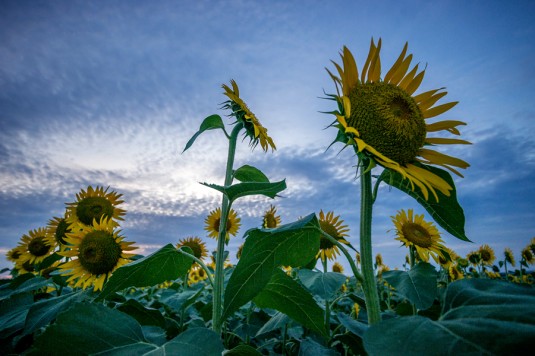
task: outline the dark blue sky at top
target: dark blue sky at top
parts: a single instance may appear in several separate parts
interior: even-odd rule
[[[383,39],[382,60],[384,74],[407,42],[416,62],[428,67],[420,91],[447,86],[447,100],[461,103],[440,118],[466,121],[468,125],[460,128],[464,138],[475,144],[439,150],[463,158],[471,164],[463,179],[456,179],[459,200],[466,214],[466,233],[475,244],[464,243],[444,232],[445,244],[464,254],[487,242],[500,254],[508,246],[518,253],[535,234],[535,188],[535,146],[533,138],[535,113],[534,6],[532,2],[475,1],[471,2],[380,1],[376,2],[332,1],[291,2],[281,1],[198,1],[194,2],[144,1],[1,1],[0,6],[0,244],[2,255],[17,244],[21,235],[46,224],[51,217],[61,215],[67,202],[73,202],[78,191],[88,185],[104,185],[123,194],[128,213],[122,229],[128,240],[135,240],[145,253],[186,236],[205,237],[203,221],[209,211],[218,207],[219,196],[196,182],[222,183],[226,152],[224,137],[215,131],[203,134],[189,151],[179,154],[204,117],[214,113],[225,114],[217,108],[224,99],[220,85],[233,78],[239,83],[241,95],[270,132],[279,149],[273,154],[250,149],[245,141],[238,149],[236,165],[251,164],[263,170],[272,180],[287,179],[288,189],[275,201],[263,198],[247,199],[234,204],[244,223],[238,238],[231,240],[231,249],[237,248],[246,229],[260,225],[262,213],[274,203],[286,223],[313,212],[332,210],[350,225],[352,243],[357,246],[359,185],[354,178],[355,156],[336,145],[325,151],[336,135],[333,129],[323,130],[333,118],[319,112],[333,110],[332,102],[321,99],[323,92],[335,91],[324,69],[345,45],[351,49],[361,68],[372,37]],[[394,239],[390,217],[403,208],[425,213],[409,196],[383,185],[374,209],[374,253],[382,253],[388,265],[401,266],[405,252]],[[10,265],[0,257],[0,268]],[[213,240],[205,239],[213,247]]]

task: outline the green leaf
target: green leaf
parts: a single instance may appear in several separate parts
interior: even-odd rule
[[[325,328],[323,311],[317,304],[311,294],[298,283],[281,270],[276,268],[271,279],[262,291],[254,298],[254,302],[261,308],[271,308],[282,312],[290,317],[304,326],[327,338],[328,334]]]
[[[160,302],[165,304],[177,311],[184,309],[193,304],[201,294],[204,288],[197,290],[188,290],[178,293],[173,290],[168,290],[163,292],[161,297]]]
[[[346,276],[340,273],[332,272],[323,273],[306,269],[303,269],[298,271],[298,277],[306,288],[314,294],[325,300],[329,300],[342,286],[346,280]]]
[[[446,292],[443,313],[437,322],[424,317],[415,316],[384,320],[370,328],[364,337],[365,350],[371,355],[401,354],[408,355],[438,355],[481,354],[524,354],[526,350],[532,350],[535,336],[535,290],[530,286],[517,285],[509,282],[485,279],[466,279],[451,283]]]
[[[24,327],[24,323],[29,310],[33,302],[33,296],[29,293],[20,293],[14,295],[7,299],[2,300],[0,303],[0,334],[2,339],[7,337],[20,330]]]
[[[146,342],[140,325],[135,319],[117,310],[111,309],[100,304],[92,303],[93,304],[80,303],[75,305],[70,309],[58,315],[56,322],[47,328],[36,340],[34,344],[37,354],[58,355],[91,354],[103,352],[125,354],[141,354],[158,348]]]
[[[134,299],[129,299],[128,301],[121,305],[117,307],[117,309],[131,316],[137,320],[141,325],[150,325],[157,326],[162,328],[166,328],[166,323],[165,319],[159,310],[145,307],[141,303]]]
[[[254,298],[265,286],[269,281],[275,269],[280,266],[292,266],[297,267],[308,263],[318,253],[320,240],[319,223],[315,214],[311,214],[296,222],[284,225],[274,229],[252,229],[246,232],[247,237],[242,251],[242,255],[231,276],[225,291],[223,319],[229,316],[241,306]]]
[[[190,328],[177,336],[156,350],[155,350],[144,355],[149,356],[155,356],[176,355],[187,356],[210,355],[221,355],[224,350],[224,347],[218,334],[211,330],[206,328]]]
[[[14,280],[11,284],[6,286],[0,290],[0,299],[8,298],[13,295],[21,293],[34,291],[44,287],[48,285],[49,281],[45,278],[40,276],[33,276],[28,279],[27,274],[21,276]]]
[[[300,343],[299,356],[336,356],[341,354],[333,349],[328,348],[324,346],[309,338],[307,338]]]
[[[242,182],[269,182],[269,180],[265,174],[258,169],[252,166],[248,165],[244,165],[236,170],[234,173],[234,178]]]
[[[112,275],[97,299],[101,300],[112,293],[130,287],[140,287],[153,286],[157,284],[176,279],[184,275],[190,268],[192,264],[192,259],[178,252],[172,244],[168,244],[159,250],[145,257],[118,268]]]
[[[416,186],[412,189],[409,180],[402,177],[400,173],[388,169],[384,169],[379,179],[396,188],[406,193],[415,199],[424,207],[438,224],[448,232],[454,236],[462,240],[472,242],[465,236],[465,219],[464,212],[457,199],[455,184],[449,173],[443,169],[423,164],[418,164],[418,166],[429,171],[445,180],[453,189],[450,193],[449,197],[436,190],[440,202],[436,202],[432,194],[429,195],[429,200],[425,199],[420,188]]]
[[[223,129],[224,131],[224,125],[222,120],[220,116],[215,114],[210,116],[209,116],[203,120],[198,131],[193,135],[187,143],[183,151],[184,152],[191,147],[194,142],[200,134],[201,134],[205,131],[215,129]]]
[[[253,347],[245,344],[240,344],[232,349],[227,351],[222,354],[225,356],[261,356],[262,354]]]
[[[368,325],[357,321],[346,315],[342,313],[338,313],[337,316],[340,322],[340,324],[344,326],[347,330],[356,335],[362,338],[368,328]]]
[[[437,294],[437,273],[434,267],[430,263],[420,262],[408,272],[395,270],[383,272],[383,278],[391,285],[395,288],[397,293],[407,299],[419,309],[422,310],[429,308],[433,303]]]
[[[278,312],[258,330],[255,336],[257,336],[268,333],[275,330],[279,330],[282,328],[291,321],[289,317],[285,314],[280,312]]]
[[[271,198],[275,198],[278,193],[286,189],[286,185],[285,180],[275,182],[251,182],[239,183],[229,186],[225,187],[213,184],[201,183],[206,186],[216,190],[222,193],[227,196],[230,202],[232,202],[241,197],[253,195],[263,195],[267,196]]]
[[[24,332],[24,334],[30,334],[39,328],[47,325],[55,319],[58,314],[72,306],[75,303],[80,301],[85,297],[85,293],[81,292],[75,292],[48,299],[42,300],[33,304],[30,309],[26,318]]]

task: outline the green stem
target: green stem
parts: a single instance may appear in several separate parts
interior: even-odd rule
[[[361,264],[361,269],[363,277],[363,286],[365,297],[368,316],[368,321],[369,325],[377,324],[381,319],[380,310],[379,299],[373,266],[372,242],[371,238],[372,218],[372,203],[371,170],[366,171],[368,166],[366,160],[361,160],[360,164],[363,171],[361,175],[361,208],[360,231],[360,242]]]
[[[183,250],[179,249],[177,249],[178,252],[189,257],[190,258],[201,266],[207,275],[208,278],[211,286],[214,288],[214,281],[212,276],[211,275],[210,271],[203,261],[190,254]]]
[[[221,318],[222,314],[222,303],[224,284],[224,254],[226,238],[226,226],[231,204],[226,195],[223,195],[221,207],[221,213],[219,231],[216,254],[216,265],[214,285],[213,298],[212,329],[220,335],[221,331],[222,322]],[[238,122],[231,133],[229,140],[229,145],[224,186],[228,186],[232,183],[233,177],[233,167],[235,155],[237,137],[240,131],[243,127],[243,123]]]
[[[330,305],[329,300],[326,299],[325,302],[325,324],[326,330],[330,331]],[[327,263],[327,259],[325,258],[326,259],[322,259],[323,268],[323,272],[326,273],[328,272]]]
[[[333,237],[328,234],[324,231],[320,229],[320,231],[323,237],[324,237],[339,248],[342,252],[348,261],[355,277],[360,283],[363,283],[363,278],[361,274],[360,274],[356,265],[350,254],[344,246],[344,245],[339,242]]]

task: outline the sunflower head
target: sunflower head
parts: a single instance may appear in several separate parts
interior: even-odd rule
[[[528,246],[524,248],[521,253],[522,259],[527,263],[531,265],[535,263],[535,259],[534,255],[531,251],[530,246]]]
[[[52,235],[55,239],[60,248],[64,249],[66,245],[66,234],[71,232],[71,227],[67,220],[66,216],[62,218],[58,217],[53,217],[49,222],[47,227],[48,233]]]
[[[494,251],[489,245],[485,244],[481,246],[480,247],[478,251],[481,258],[481,262],[485,265],[491,266],[494,263],[495,259],[495,255]]]
[[[54,237],[49,234],[46,228],[37,228],[39,229],[30,230],[27,234],[23,235],[19,244],[20,251],[23,251],[18,261],[22,264],[27,261],[31,265],[42,262],[47,257],[51,255],[54,251],[56,244]]]
[[[179,240],[179,241],[176,246],[177,248],[184,247],[184,246],[188,247],[193,251],[193,255],[198,259],[202,260],[203,258],[208,257],[208,252],[206,246],[206,244],[198,237],[187,237],[187,238]]]
[[[120,200],[122,194],[118,194],[114,191],[108,192],[108,188],[88,186],[86,191],[82,189],[80,193],[76,194],[77,201],[72,203],[67,204],[66,222],[69,224],[83,224],[89,226],[93,225],[94,221],[99,222],[102,218],[106,218],[113,222],[113,220],[123,220],[126,211],[117,207],[124,201]]]
[[[345,226],[343,221],[339,216],[335,216],[332,211],[325,214],[321,209],[320,214],[319,222],[321,230],[341,243],[350,244],[345,239],[348,235],[349,230],[346,224]],[[320,257],[324,261],[325,259],[334,260],[339,252],[339,248],[322,234],[320,237],[320,249],[316,258]]]
[[[65,276],[70,276],[67,282],[73,284],[74,287],[82,287],[84,290],[92,285],[95,291],[102,289],[105,281],[117,268],[130,262],[130,258],[134,255],[126,252],[135,249],[132,242],[124,242],[124,237],[120,235],[120,231],[116,229],[116,224],[111,218],[101,217],[99,223],[95,220],[91,226],[81,225],[79,229],[67,234],[66,242],[70,245],[70,249],[58,253],[61,255],[72,259],[60,266],[61,274]]]
[[[267,133],[268,130],[260,124],[254,113],[250,110],[244,101],[240,98],[238,84],[233,80],[231,80],[231,84],[232,88],[224,84],[222,86],[225,92],[224,93],[229,99],[226,103],[225,101],[223,108],[232,110],[234,116],[238,122],[241,122],[246,130],[246,135],[250,138],[251,146],[255,147],[260,142],[261,146],[264,151],[267,151],[270,146],[272,150],[276,149],[275,145],[271,137]]]
[[[513,252],[510,248],[505,248],[504,253],[504,255],[505,261],[514,267],[516,264]]]
[[[236,253],[236,258],[239,260],[241,257],[243,251],[244,243],[242,243],[238,248],[237,252]]]
[[[275,207],[271,205],[269,209],[264,213],[262,227],[265,228],[274,228],[278,227],[281,223],[281,217],[276,215],[277,212]]]
[[[211,211],[205,220],[205,227],[204,229],[208,232],[208,236],[212,238],[217,239],[219,234],[219,230],[221,218],[221,210],[222,209],[218,208],[212,211]],[[230,209],[229,214],[227,219],[226,230],[226,241],[228,242],[230,238],[230,235],[236,236],[237,233],[241,225],[241,220],[233,209]]]
[[[338,262],[334,262],[334,264],[332,266],[332,270],[333,272],[342,273],[344,272],[344,269],[342,265]]]
[[[427,200],[430,191],[438,202],[437,190],[448,196],[453,188],[443,179],[421,166],[427,164],[439,165],[461,176],[455,168],[467,168],[469,163],[425,147],[443,144],[470,144],[465,140],[437,137],[429,137],[427,133],[445,131],[456,135],[460,134],[456,127],[466,123],[459,121],[449,120],[430,123],[426,121],[451,109],[457,102],[447,103],[435,106],[438,100],[448,94],[439,89],[413,95],[423,80],[426,69],[419,71],[418,64],[411,69],[412,54],[407,55],[407,43],[398,58],[382,79],[381,77],[380,38],[377,45],[372,39],[368,56],[360,74],[355,60],[348,48],[344,47],[341,54],[342,64],[333,62],[337,71],[337,75],[326,69],[335,83],[337,94],[328,96],[337,102],[339,110],[334,112],[336,119],[331,126],[335,127],[340,131],[336,140],[353,146],[358,155],[386,168],[400,173],[410,183],[411,187],[418,186]]]
[[[379,252],[375,257],[375,264],[377,268],[383,265],[383,261],[382,256]]]
[[[471,264],[475,266],[480,264],[481,262],[481,256],[479,252],[480,251],[473,251],[467,254],[467,259]]]
[[[19,246],[13,248],[9,250],[6,254],[6,258],[10,261],[14,263],[18,263],[21,257],[25,252],[24,246],[19,245]]]
[[[448,269],[449,275],[451,280],[453,281],[461,279],[465,278],[464,277],[463,273],[458,269],[456,265],[450,265]]]
[[[423,261],[428,262],[430,254],[436,261],[441,255],[444,259],[444,253],[445,247],[438,231],[432,222],[428,222],[424,220],[424,215],[414,215],[412,209],[409,209],[407,213],[405,210],[400,210],[396,216],[391,217],[396,229],[397,236],[396,239],[402,242],[406,246],[414,248],[416,257]]]

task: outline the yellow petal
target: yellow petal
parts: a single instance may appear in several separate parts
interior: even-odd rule
[[[373,59],[375,52],[376,48],[374,43],[373,38],[371,40],[370,49],[361,74],[361,82],[364,83],[368,82],[367,78],[365,77],[367,76],[371,61]]]
[[[437,106],[436,106],[430,109],[423,111],[423,117],[426,119],[434,117],[439,115],[449,110],[455,106],[458,102],[449,102],[451,103],[447,103]]]
[[[411,95],[417,90],[421,83],[424,77],[425,73],[425,69],[419,73],[407,86],[406,89],[405,89],[407,93]]]
[[[406,89],[407,85],[413,80],[416,75],[417,70],[419,65],[417,64],[401,81],[398,85],[400,88],[405,89]]]
[[[397,70],[403,61],[407,50],[408,48],[408,43],[407,41],[401,53],[396,61],[387,73],[384,78],[385,83],[389,83],[391,78],[393,75]]]
[[[461,121],[451,120],[445,120],[443,121],[442,121],[431,124],[426,125],[426,131],[429,132],[435,132],[443,130],[446,130],[450,132],[454,133],[458,135],[460,134],[458,130],[454,127],[461,125],[465,125],[467,124]]]
[[[345,85],[343,91],[344,95],[348,95],[352,88],[354,88],[358,83],[358,69],[355,61],[353,56],[347,47],[344,46],[342,60],[343,60],[344,74],[343,80]]]
[[[381,44],[381,38],[379,38],[378,44],[374,54],[374,56],[371,62],[368,75],[368,80],[371,82],[376,82],[380,80],[381,68],[380,54]]]
[[[399,83],[405,75],[406,74],[412,60],[412,54],[411,54],[406,57],[397,70],[393,74],[392,78],[389,82],[394,85],[398,85]]]
[[[429,137],[425,139],[426,144],[427,143],[434,144],[471,144],[471,142],[459,139],[441,138],[431,138]]]
[[[446,93],[448,92],[442,92],[438,93],[433,93],[430,97],[426,98],[420,102],[417,100],[418,105],[422,111],[428,110],[430,108],[441,98],[448,94]],[[435,91],[436,92],[439,90]]]
[[[439,152],[423,148],[418,151],[418,153],[420,156],[426,159],[434,164],[441,164],[452,165],[461,168],[466,168],[470,166],[468,163],[458,158],[453,157]]]

